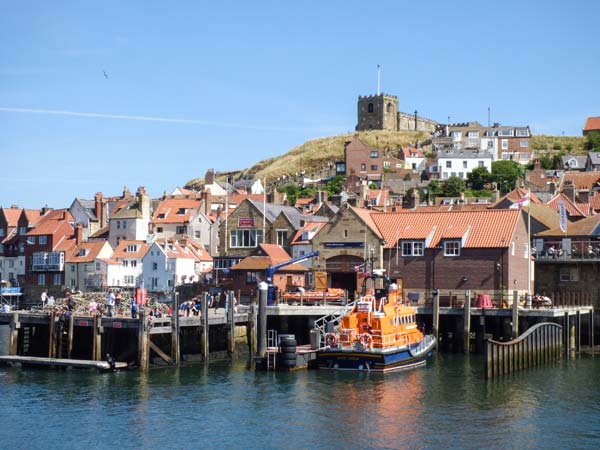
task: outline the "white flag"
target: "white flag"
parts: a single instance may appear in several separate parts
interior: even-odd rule
[[[566,205],[564,201],[559,201],[558,206],[559,204],[559,225],[562,232],[566,233],[567,231],[567,214]]]

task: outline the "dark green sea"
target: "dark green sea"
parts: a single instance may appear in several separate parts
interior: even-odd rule
[[[222,449],[538,449],[600,449],[600,358],[583,357],[551,367],[515,375],[501,381],[483,382],[480,356],[438,355],[424,368],[389,374],[361,374],[306,370],[289,373],[255,372],[247,370],[243,361],[237,363],[217,362],[202,366],[152,370],[146,374],[135,372],[106,373],[10,368],[0,368],[0,449],[180,449],[199,448]]]

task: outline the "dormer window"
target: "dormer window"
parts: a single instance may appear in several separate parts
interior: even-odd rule
[[[179,208],[177,212],[177,215],[185,215],[187,213],[187,209],[185,208]]]
[[[48,244],[47,243],[47,236],[43,235],[41,236],[39,236],[38,240],[39,244],[44,245]]]
[[[80,249],[79,252],[78,256],[82,257],[83,256],[87,256],[89,253],[89,249]]]
[[[402,256],[424,256],[424,241],[406,241],[402,243]]]
[[[377,151],[371,151],[370,156],[372,158],[378,158],[379,156],[379,152]]]
[[[158,219],[165,219],[166,215],[165,213],[159,213],[158,215]]]
[[[127,245],[126,248],[126,252],[131,253],[136,252],[137,250],[137,245]]]
[[[19,235],[25,235],[27,231],[27,228],[25,227],[19,227]]]
[[[460,246],[461,242],[458,240],[447,240],[449,241],[445,241],[443,245],[444,249],[444,256],[460,256]]]

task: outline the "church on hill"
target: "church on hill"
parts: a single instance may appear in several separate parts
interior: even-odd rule
[[[395,131],[425,131],[430,133],[434,133],[438,124],[436,121],[423,117],[419,116],[416,110],[411,114],[400,112],[398,104],[398,96],[381,93],[380,94],[365,96],[359,96],[358,101],[358,122],[356,126],[356,131],[382,130]]]

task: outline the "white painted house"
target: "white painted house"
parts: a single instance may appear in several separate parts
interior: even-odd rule
[[[117,248],[122,240],[131,240],[138,241],[145,240],[149,231],[149,225],[151,217],[150,212],[150,199],[144,187],[139,187],[134,199],[114,213],[109,220],[109,243],[113,248]]]
[[[463,150],[445,149],[438,151],[437,157],[437,167],[440,180],[445,180],[451,177],[455,176],[462,179],[466,179],[468,174],[474,169],[480,167],[485,167],[491,174],[492,154],[488,152],[475,150]]]

